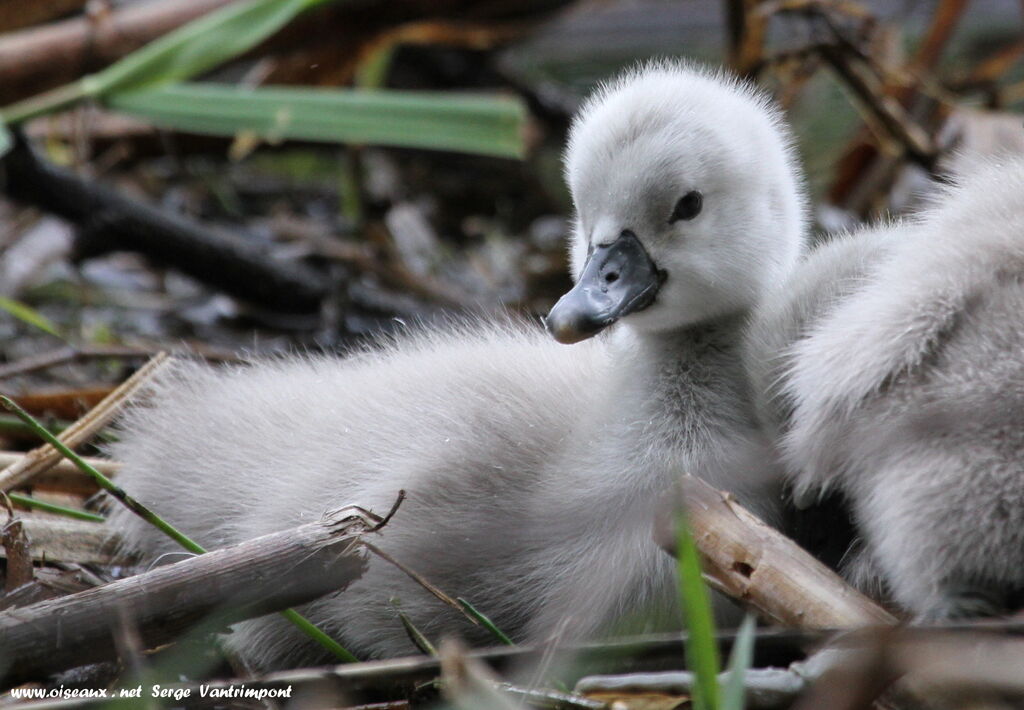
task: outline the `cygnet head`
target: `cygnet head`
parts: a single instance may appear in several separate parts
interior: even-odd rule
[[[643,333],[673,331],[751,308],[771,285],[781,280],[795,264],[804,244],[805,198],[787,128],[769,100],[754,88],[733,78],[683,63],[661,62],[635,69],[599,88],[580,110],[571,129],[565,158],[566,176],[577,209],[569,257],[576,286],[557,303],[547,318],[548,328],[559,342],[570,343],[585,339],[621,319],[624,325]]]

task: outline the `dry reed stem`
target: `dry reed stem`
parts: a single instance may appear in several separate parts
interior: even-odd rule
[[[58,437],[62,443],[72,449],[89,440],[120,413],[130,398],[155,377],[169,362],[169,356],[161,351],[86,414],[69,427]],[[0,491],[7,491],[26,483],[39,474],[49,469],[62,459],[61,454],[49,444],[45,444],[28,453],[20,460],[9,465],[0,472]]]

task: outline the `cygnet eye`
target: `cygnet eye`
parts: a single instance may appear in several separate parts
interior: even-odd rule
[[[669,220],[669,225],[680,220],[691,220],[697,216],[702,210],[703,200],[702,193],[696,190],[692,190],[679,199],[676,204]]]

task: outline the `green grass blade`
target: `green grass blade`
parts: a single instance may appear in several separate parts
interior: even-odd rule
[[[398,611],[398,615],[403,627],[411,641],[423,654],[434,657],[438,657],[438,652],[436,648],[414,624],[404,612]]]
[[[232,4],[209,13],[161,37],[84,80],[87,95],[95,96],[112,92],[180,81],[200,74],[254,47],[292,20],[296,15],[313,6],[322,4],[325,0],[253,0]]]
[[[106,102],[109,106],[163,126],[196,133],[231,136],[243,131],[252,132],[270,141],[288,138],[316,141],[382,145],[455,151],[512,158],[521,157],[524,151],[522,132],[526,110],[520,100],[502,96],[473,96],[434,92],[374,91],[286,87],[248,88],[227,85],[191,83],[111,95]]]
[[[14,317],[47,333],[62,339],[64,339],[55,324],[34,309],[18,301],[4,297],[0,297],[0,308]]]
[[[676,520],[677,536],[677,556],[681,607],[684,614],[684,620],[688,633],[686,652],[687,667],[694,673],[694,706],[700,710],[717,710],[721,707],[718,677],[720,662],[709,593],[703,579],[698,552],[685,518],[681,513]]]
[[[35,435],[35,431],[30,427],[21,419],[16,416],[10,415],[0,415],[0,436],[6,436],[22,438],[31,435]],[[58,435],[68,428],[69,424],[65,421],[54,420],[50,420],[48,430]]]
[[[67,517],[82,520],[101,523],[106,520],[103,516],[86,511],[67,507],[40,500],[26,495],[15,493],[7,493],[10,500],[23,506],[61,515]]]
[[[303,616],[293,609],[287,609],[279,613],[298,628],[307,636],[329,651],[336,657],[347,663],[357,663],[359,659],[327,634]]]
[[[753,660],[756,625],[755,616],[748,614],[744,619],[739,629],[731,652],[728,666],[729,674],[722,696],[721,710],[743,710],[745,706],[745,679],[746,671],[751,667]]]
[[[488,617],[478,610],[468,601],[461,597],[456,599],[464,611],[470,615],[492,634],[497,640],[503,644],[512,646],[516,644],[491,621]]]
[[[1,111],[4,121],[13,124],[55,111],[87,98],[100,98],[111,92],[134,90],[181,81],[205,72],[251,49],[283,27],[299,13],[331,0],[251,0],[234,3],[204,15],[168,33],[120,59],[101,71],[6,107]]]
[[[138,515],[170,537],[186,550],[198,554],[205,553],[205,549],[165,521],[159,516],[140,503],[136,501],[106,476],[70,449],[15,402],[6,396],[0,396],[0,404],[24,421],[37,435],[56,449],[66,458],[73,462],[80,470],[92,477],[98,486],[106,491]]]

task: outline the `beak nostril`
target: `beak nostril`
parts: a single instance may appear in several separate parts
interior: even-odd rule
[[[604,280],[608,283],[613,283],[618,280],[619,276],[618,272],[610,272],[605,275]]]

